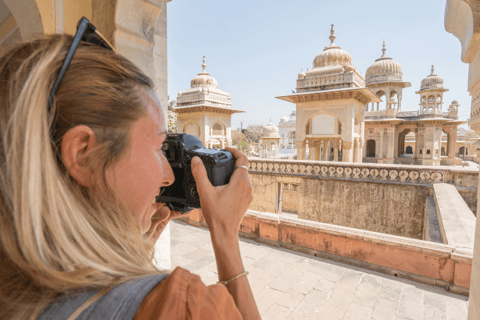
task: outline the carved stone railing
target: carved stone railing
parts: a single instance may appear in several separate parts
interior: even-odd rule
[[[330,162],[314,161],[282,160],[251,158],[249,160],[249,173],[255,173],[281,175],[307,177],[312,177],[332,179],[342,179],[364,181],[370,181],[430,186],[434,183],[439,182],[454,182],[452,176],[453,169],[422,166],[409,166],[378,164]],[[463,170],[458,172],[474,175],[478,175],[478,170]],[[476,185],[473,183],[469,188],[476,191]]]
[[[404,117],[417,117],[418,115],[418,111],[407,111],[405,112],[399,112],[397,113],[397,117],[401,118]]]

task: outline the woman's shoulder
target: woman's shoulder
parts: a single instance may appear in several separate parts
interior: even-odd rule
[[[88,319],[129,320],[133,318],[145,298],[150,292],[154,288],[166,278],[169,274],[159,274],[157,275],[152,275],[132,280],[119,285],[110,290],[90,305],[76,318],[77,320]],[[50,305],[37,320],[56,319],[66,319],[89,300],[99,293],[100,290],[89,290],[79,293],[71,294],[63,296]]]
[[[171,319],[242,319],[233,299],[229,293],[225,286],[218,284],[207,286],[203,283],[198,275],[195,275],[182,268],[176,268],[167,278],[150,291],[141,304],[135,316],[134,320],[152,319],[150,320]]]

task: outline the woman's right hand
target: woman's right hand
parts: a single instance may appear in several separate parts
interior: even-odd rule
[[[195,179],[202,209],[205,220],[213,236],[227,237],[238,236],[238,231],[244,215],[253,198],[252,193],[252,188],[248,176],[248,170],[241,168],[236,168],[227,185],[214,187],[209,181],[206,170],[200,158],[194,157],[192,160],[192,172]],[[227,151],[231,152],[236,159],[236,166],[248,166],[248,160],[246,156],[238,150],[234,148],[226,148]]]

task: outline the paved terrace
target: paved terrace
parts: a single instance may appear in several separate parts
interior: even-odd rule
[[[365,319],[384,320],[416,319],[455,320],[467,319],[468,301],[467,297],[450,293],[444,289],[379,273],[284,249],[276,248],[245,239],[241,239],[241,250],[245,267],[250,272],[249,279],[263,320],[301,319],[344,320],[350,319],[361,320]],[[213,284],[218,280],[215,260],[208,230],[176,221],[171,223],[171,235],[172,267],[181,266],[200,276],[207,285]]]

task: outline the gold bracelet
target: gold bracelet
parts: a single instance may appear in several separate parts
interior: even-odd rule
[[[242,276],[246,276],[250,273],[247,271],[244,272],[239,274],[232,278],[232,279],[224,281],[219,281],[216,283],[226,285],[231,282]]]

